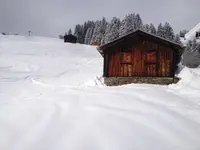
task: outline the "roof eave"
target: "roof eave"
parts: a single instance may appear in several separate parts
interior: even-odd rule
[[[98,52],[102,55],[103,58],[104,56],[103,48],[102,50],[100,46],[98,47],[97,48]]]
[[[164,38],[158,36],[151,33],[146,32],[139,29],[131,33],[121,37],[108,43],[98,47],[97,48],[100,54],[103,56],[103,50],[108,47],[113,45],[116,44],[122,40],[127,37],[133,36],[137,33],[140,32],[146,34],[150,36],[152,36],[156,38],[164,41],[170,43],[170,44],[175,46],[179,48],[177,49],[179,49],[183,50],[183,46],[179,44]]]

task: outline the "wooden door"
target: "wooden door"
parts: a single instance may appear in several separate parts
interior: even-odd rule
[[[147,76],[151,77],[155,77],[156,75],[156,64],[147,64],[146,68],[147,66],[146,70],[147,68]]]
[[[145,52],[145,63],[146,67],[145,65],[146,71],[146,76],[153,77],[157,75],[157,67],[156,62],[157,64],[156,60],[157,62],[157,55],[156,51],[147,51],[149,52]]]
[[[132,76],[132,53],[130,52],[121,52],[121,76]]]

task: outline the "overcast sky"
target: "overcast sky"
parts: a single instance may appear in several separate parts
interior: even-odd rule
[[[69,29],[69,28],[73,28],[75,24],[79,23],[83,23],[84,21],[101,19],[104,15],[108,21],[115,16],[121,18],[123,18],[126,14],[134,12],[140,14],[142,18],[144,23],[152,23],[156,25],[160,22],[169,22],[172,26],[176,33],[183,29],[190,29],[196,25],[200,20],[200,0],[0,0],[0,32],[10,32],[14,33],[27,34],[27,31],[30,30],[36,35],[57,37],[58,35],[63,33]]]

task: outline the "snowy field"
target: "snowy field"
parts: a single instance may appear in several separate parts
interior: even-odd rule
[[[108,87],[104,86],[101,79],[103,62],[102,58],[95,47],[76,44],[64,44],[62,40],[37,37],[5,36],[0,36],[0,150],[200,150],[200,68],[196,69],[192,69],[184,68],[179,75],[182,79],[178,84],[174,85],[164,86],[141,84],[136,84],[114,87]]]

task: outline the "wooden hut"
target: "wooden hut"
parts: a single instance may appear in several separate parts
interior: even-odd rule
[[[71,34],[67,35],[65,35],[64,38],[64,42],[75,43],[77,42],[77,37]]]
[[[101,44],[98,42],[94,42],[90,45],[96,46],[100,46]]]
[[[107,85],[117,85],[135,82],[140,82],[160,84],[169,84],[174,81],[175,72],[177,68],[177,64],[180,62],[183,49],[181,45],[149,33],[145,32],[141,30],[137,30],[132,33],[117,39],[111,42],[101,46],[97,48],[100,53],[104,59],[104,64],[103,75],[105,78],[105,82],[107,82]]]

